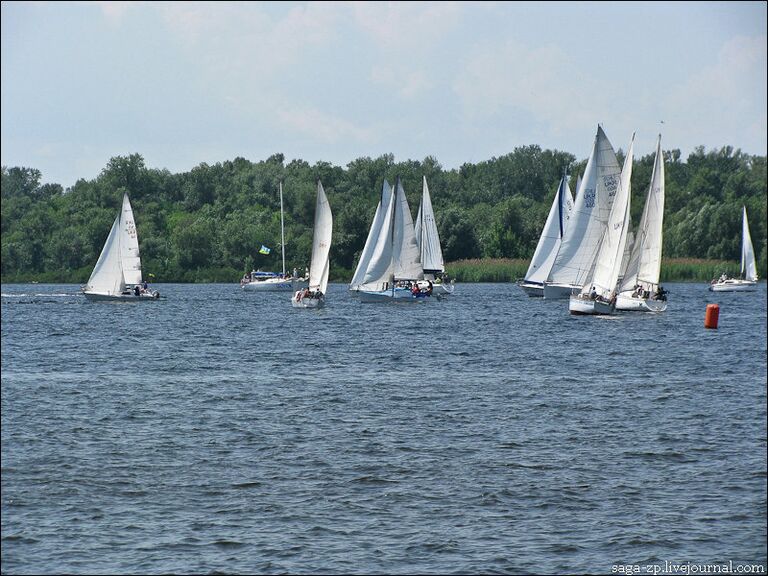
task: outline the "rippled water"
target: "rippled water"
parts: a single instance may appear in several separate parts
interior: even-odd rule
[[[704,284],[671,284],[670,309],[662,315],[627,313],[607,318],[570,317],[566,303],[528,299],[512,284],[459,285],[453,298],[421,305],[363,305],[333,284],[324,311],[292,309],[287,294],[244,293],[235,285],[158,285],[165,299],[137,304],[88,303],[73,285],[2,285],[2,573],[610,573],[614,564],[738,562],[766,563],[766,284],[756,294],[709,293]],[[703,329],[706,303],[720,303],[720,329]]]

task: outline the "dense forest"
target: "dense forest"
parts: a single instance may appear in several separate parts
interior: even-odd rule
[[[2,167],[2,281],[86,282],[119,209],[123,192],[129,193],[138,229],[144,274],[162,282],[235,282],[251,268],[281,270],[279,181],[283,182],[285,213],[286,262],[288,269],[309,265],[317,178],[321,179],[335,215],[331,254],[331,280],[349,281],[365,241],[385,177],[392,183],[400,175],[414,216],[420,202],[422,175],[427,177],[446,262],[474,259],[531,258],[564,168],[569,170],[572,191],[587,163],[566,152],[545,150],[535,145],[520,147],[507,155],[445,171],[434,157],[395,163],[393,155],[357,158],[344,168],[325,162],[285,161],[281,153],[256,163],[240,157],[213,165],[204,163],[181,175],[147,167],[141,154],[113,157],[95,180],[80,180],[66,191],[59,184],[41,184],[41,171],[27,167]],[[663,257],[740,260],[742,204],[747,208],[760,277],[766,278],[767,197],[766,157],[746,155],[728,146],[707,152],[700,146],[683,162],[679,150],[665,151],[666,195]],[[632,180],[632,219],[639,222],[652,170],[653,154],[635,158]],[[262,244],[273,249],[268,256],[258,253]]]

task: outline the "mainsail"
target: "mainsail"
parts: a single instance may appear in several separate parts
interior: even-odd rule
[[[425,176],[423,176],[423,183],[422,200],[419,207],[416,221],[414,224],[416,240],[420,250],[421,263],[425,273],[441,273],[445,271],[443,257],[439,237],[427,182]]]
[[[121,262],[125,284],[137,285],[142,283],[141,263],[140,259],[138,238],[132,208],[127,194],[124,194],[122,204],[120,228],[120,246]]]
[[[663,155],[661,148],[661,134],[657,141],[656,154],[650,183],[642,216],[638,228],[630,260],[619,291],[633,291],[638,282],[645,283],[652,286],[659,284],[662,249],[662,237],[665,195],[665,173]]]
[[[318,179],[317,188],[317,194],[315,214],[312,252],[309,281],[309,290],[319,290],[324,294],[327,288],[329,272],[329,254],[332,232],[332,213],[321,183]]]
[[[631,192],[631,176],[633,160],[633,154],[634,134],[633,133],[621,175],[619,187],[614,199],[613,205],[595,262],[593,275],[590,281],[584,284],[581,294],[588,294],[593,290],[600,296],[609,300],[615,293],[627,239],[629,211]]]
[[[743,210],[742,252],[741,273],[744,278],[749,281],[756,282],[758,278],[756,270],[756,265],[755,256],[750,233],[747,216],[746,208],[744,205]]]
[[[592,270],[611,211],[616,193],[619,187],[621,169],[619,165],[613,148],[602,128],[598,126],[593,148],[586,167],[580,187],[578,191],[570,220],[565,230],[561,245],[547,282],[583,286]]]

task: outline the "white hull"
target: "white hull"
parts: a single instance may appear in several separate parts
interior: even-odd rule
[[[630,292],[625,292],[618,295],[615,309],[625,311],[662,312],[666,310],[667,306],[667,302],[663,300],[645,299],[635,296]]]
[[[324,307],[325,303],[324,296],[316,297],[301,297],[301,291],[297,291],[293,296],[291,301],[294,308],[316,309]]]
[[[735,279],[728,279],[721,282],[717,282],[709,286],[709,290],[715,292],[744,291],[755,291],[757,288],[757,282],[747,280]]]
[[[450,295],[454,293],[455,286],[453,282],[449,283],[433,283],[433,296],[445,296]]]
[[[308,284],[306,280],[296,279],[276,279],[257,280],[241,284],[243,290],[249,291],[270,292],[295,291],[300,288],[306,287]]]
[[[530,297],[544,297],[544,285],[542,284],[531,283],[521,280],[516,284]]]
[[[359,290],[358,295],[361,302],[368,303],[375,303],[396,302],[411,303],[427,301],[430,297],[425,294],[417,296],[414,296],[410,290],[405,288],[396,288],[393,293],[393,290],[377,291],[369,291]]]
[[[580,295],[575,295],[570,297],[569,302],[569,310],[571,314],[578,315],[609,315],[614,313],[615,305],[601,300],[595,300],[583,297]]]
[[[569,299],[574,292],[580,291],[582,287],[577,285],[564,284],[544,283],[543,294],[544,299],[550,299],[554,300],[559,299]]]
[[[132,294],[121,294],[117,295],[111,294],[106,294],[90,292],[83,292],[87,300],[94,302],[128,302],[151,301],[157,300],[161,297],[158,291],[154,291],[152,292],[147,292],[138,296]]]

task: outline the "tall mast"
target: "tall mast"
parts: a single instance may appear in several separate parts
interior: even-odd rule
[[[280,181],[279,186],[280,199],[281,213],[281,241],[282,263],[282,273],[284,277],[286,272],[285,261],[285,255],[284,246],[285,246],[284,229],[283,201],[282,186],[282,181]]]

